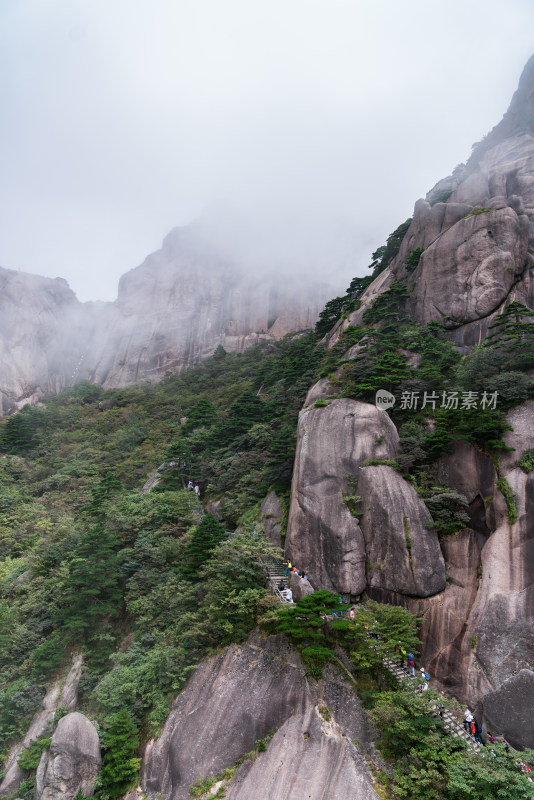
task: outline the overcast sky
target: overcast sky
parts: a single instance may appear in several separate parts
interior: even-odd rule
[[[530,0],[261,0],[0,0],[0,266],[66,279],[81,300],[115,298],[119,276],[157,249],[170,229],[222,208],[251,216],[242,229],[258,232],[258,258],[313,263],[328,273],[364,274],[372,252],[413,210],[414,201],[471,154],[471,146],[502,119],[524,65],[534,50],[534,3]]]

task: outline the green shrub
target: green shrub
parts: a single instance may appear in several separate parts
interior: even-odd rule
[[[474,208],[471,212],[467,214],[464,218],[465,219],[482,214],[483,213],[487,213],[495,210],[495,209],[487,207],[476,207],[478,208]]]
[[[43,750],[49,747],[51,743],[51,738],[41,738],[36,741],[31,740],[29,746],[23,749],[17,759],[18,764],[22,770],[27,771],[35,769],[39,766],[39,764]]]
[[[406,268],[408,272],[413,272],[417,267],[420,261],[422,255],[424,251],[424,248],[420,247],[411,251],[407,257],[405,263]]]
[[[528,448],[523,454],[517,463],[517,464],[525,473],[529,473],[534,470],[534,450]]]
[[[516,499],[509,484],[504,476],[500,476],[497,481],[497,487],[503,496],[507,507],[509,524],[513,524],[517,521],[518,515],[516,503]]]

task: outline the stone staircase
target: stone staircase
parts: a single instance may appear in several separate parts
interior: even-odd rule
[[[288,602],[283,594],[278,590],[278,585],[282,579],[286,582],[285,567],[282,561],[273,557],[267,557],[262,561],[262,565],[265,567],[268,574],[268,583],[269,593],[273,596],[277,597],[281,602],[286,603]]]
[[[463,726],[450,711],[444,708],[440,709],[439,705],[433,704],[431,708],[434,716],[441,717],[444,728],[451,736],[455,736],[464,740],[467,744],[468,748],[477,753],[481,753],[481,745],[475,741],[473,736],[465,731]],[[417,676],[412,676],[406,668],[398,666],[399,664],[388,658],[384,658],[382,663],[387,670],[395,679],[399,683],[409,680],[414,682],[413,691],[417,691],[420,684],[416,683]]]

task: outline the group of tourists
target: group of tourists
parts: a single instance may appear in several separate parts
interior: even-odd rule
[[[291,561],[284,561],[283,564],[285,568],[285,574],[286,578],[290,576],[290,574],[294,574],[303,579],[307,579],[306,573],[302,570],[293,565]]]
[[[483,744],[481,737],[482,729],[478,722],[474,717],[469,709],[466,709],[463,722],[464,728],[466,732],[474,736],[475,741],[480,744]]]
[[[190,490],[194,491],[197,497],[201,496],[200,495],[200,488],[197,482],[194,482],[190,479],[187,486],[187,489]]]
[[[302,571],[292,564],[291,561],[284,561],[283,564],[285,568],[285,578],[288,579],[291,575],[295,575],[303,579],[307,579],[306,573]],[[286,586],[284,579],[281,579],[277,587],[278,590],[285,600],[291,604],[293,601],[293,593],[290,586]]]

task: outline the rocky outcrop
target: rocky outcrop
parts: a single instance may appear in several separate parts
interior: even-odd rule
[[[227,800],[249,800],[253,797],[259,800],[271,800],[276,797],[298,800],[304,798],[321,799],[325,797],[367,800],[378,798],[370,780],[364,757],[349,737],[344,735],[341,727],[333,720],[327,721],[323,719],[317,707],[309,704],[297,714],[289,718],[276,733],[266,752],[254,761],[246,762],[236,773],[226,794]]]
[[[75,712],[67,715],[60,720],[52,738],[49,750],[43,752],[37,772],[36,781],[35,800],[71,800],[80,789],[85,796],[92,795],[101,764],[99,737],[95,726],[82,714]]]
[[[481,717],[482,723],[486,729],[493,732],[498,730],[513,747],[520,748],[527,746],[531,746],[534,741],[534,720],[531,712],[534,702],[534,674],[532,670],[522,669],[497,690],[486,695],[483,700]]]
[[[17,790],[23,778],[23,773],[18,764],[17,759],[23,748],[28,747],[31,741],[36,741],[46,734],[50,735],[55,713],[58,709],[64,708],[72,712],[76,706],[78,685],[81,677],[82,669],[82,656],[78,653],[73,659],[71,667],[64,681],[56,681],[48,691],[42,703],[43,709],[35,715],[25,736],[23,741],[12,747],[8,754],[4,767],[5,775],[0,785],[0,796],[8,796]]]
[[[259,517],[260,521],[263,525],[263,530],[266,537],[277,547],[283,547],[283,542],[282,529],[284,513],[282,507],[282,501],[274,491],[271,491],[262,503],[260,508]]]
[[[388,458],[398,448],[398,437],[395,427],[387,415],[364,403],[346,399],[333,401],[326,407],[304,409],[299,415],[298,434],[286,544],[286,555],[308,574],[313,585],[322,588],[333,589],[350,596],[358,596],[366,587],[365,541],[357,520],[347,506],[343,496],[355,495],[355,485],[359,477],[358,468],[367,460],[373,458]]]
[[[534,62],[531,57],[521,77],[519,87],[504,118],[475,149],[467,165],[460,165],[452,175],[442,180],[422,199],[415,204],[412,222],[402,242],[399,253],[386,270],[379,275],[362,295],[360,308],[336,325],[328,340],[332,345],[348,325],[361,323],[364,312],[379,294],[387,290],[395,278],[405,281],[409,289],[408,309],[419,322],[438,321],[450,329],[453,342],[464,348],[480,343],[493,319],[511,300],[517,300],[534,309]],[[410,273],[406,267],[407,258],[416,248],[423,251],[417,267]]]
[[[436,533],[427,526],[432,523],[431,515],[413,487],[389,466],[370,466],[361,469],[358,481],[358,493],[362,498],[360,524],[364,537],[367,563],[367,588],[369,594],[379,596],[378,590],[385,590],[409,596],[423,597],[435,594],[445,588],[445,568]]]
[[[414,490],[398,473],[388,466],[365,466],[367,461],[387,461],[395,458],[399,450],[397,430],[386,413],[369,404],[345,399],[331,401],[326,407],[307,407],[300,413],[286,548],[286,554],[302,569],[308,573],[313,586],[333,590],[349,597],[355,597],[367,589],[401,592],[411,596],[426,596],[442,590],[445,584],[445,569],[436,534],[426,526],[431,520],[430,514]]]
[[[26,403],[35,402],[46,393],[60,391],[70,384],[81,354],[81,329],[89,321],[80,315],[80,305],[65,280],[59,279],[50,279],[12,270],[0,269],[0,416],[16,410]]]
[[[227,797],[254,797],[260,800],[278,796],[322,798],[328,790],[330,797],[376,798],[364,759],[346,735],[365,743],[369,740],[366,721],[358,700],[345,678],[331,671],[327,689],[323,689],[330,702],[346,710],[328,724],[320,717],[321,690],[317,683],[307,677],[299,657],[279,635],[263,638],[253,634],[244,645],[230,647],[220,655],[203,661],[175,703],[159,740],[148,745],[142,771],[142,785],[149,800],[186,800],[192,783],[210,776],[217,776],[254,748],[257,741],[274,734],[265,752],[255,762],[245,763],[236,773],[227,791]],[[295,793],[306,784],[306,795]]]

